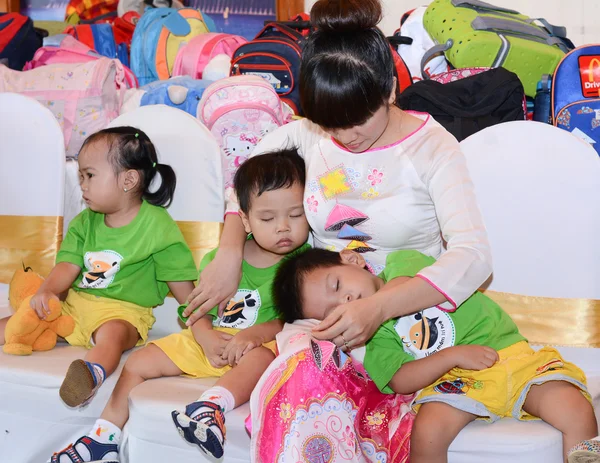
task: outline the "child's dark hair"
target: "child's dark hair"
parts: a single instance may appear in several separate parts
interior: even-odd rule
[[[254,193],[258,196],[265,192],[290,187],[296,182],[304,187],[306,177],[304,160],[300,157],[296,148],[287,148],[274,151],[250,158],[241,165],[234,176],[234,185],[238,198],[240,210],[247,214],[251,205],[251,197]]]
[[[300,89],[301,105],[306,117],[320,126],[331,129],[342,129],[364,124],[382,105],[386,105],[393,89],[394,75],[394,62],[390,45],[385,36],[376,26],[382,17],[382,8],[379,0],[319,0],[311,9],[311,21],[317,29],[311,33],[303,51],[300,75]]]
[[[272,286],[272,293],[276,309],[279,313],[285,322],[290,323],[298,319],[303,319],[303,305],[302,294],[305,277],[316,270],[322,268],[330,268],[343,265],[341,258],[339,253],[323,249],[312,248],[302,252],[294,253],[283,259],[278,268]]]
[[[144,200],[153,205],[158,206],[169,207],[172,202],[176,186],[176,176],[171,166],[159,163],[155,147],[149,138],[142,130],[128,126],[108,128],[95,133],[88,137],[81,148],[80,153],[88,144],[104,139],[109,146],[108,159],[117,174],[123,171],[132,169],[137,171],[140,175],[140,185],[138,190]],[[161,181],[159,188],[152,193],[149,189],[151,184],[157,173],[160,173]]]

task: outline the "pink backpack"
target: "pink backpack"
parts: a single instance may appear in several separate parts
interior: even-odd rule
[[[212,58],[219,54],[225,54],[231,58],[236,49],[242,44],[247,43],[246,39],[240,36],[222,33],[205,33],[195,37],[185,46],[181,48],[177,54],[173,70],[173,76],[188,75],[195,79],[202,79],[202,74],[206,66]]]
[[[255,76],[233,76],[214,82],[204,92],[198,108],[198,116],[215,137],[221,149],[225,182],[225,187],[231,187],[233,178],[237,169],[249,156],[260,140],[267,134],[291,120],[292,113],[290,109],[282,103],[272,86],[262,78]]]
[[[96,60],[83,63],[65,64],[51,64],[26,71],[14,71],[0,64],[0,92],[10,92],[19,93],[35,99],[53,112],[63,131],[67,157],[76,157],[87,136],[106,127],[109,122],[118,116],[126,88],[124,68],[119,61],[102,57]]]
[[[50,64],[66,64],[83,63],[100,59],[102,56],[70,35],[54,35],[55,42],[55,46],[45,46],[37,50],[31,61],[26,64],[23,70],[26,71]],[[137,79],[130,69],[123,65],[127,84],[129,88],[138,88]]]

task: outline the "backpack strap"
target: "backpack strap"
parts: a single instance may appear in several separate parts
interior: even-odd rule
[[[255,39],[256,39],[272,31],[276,31],[286,36],[290,39],[296,42],[302,41],[304,37],[300,33],[293,29],[280,22],[270,22],[265,25],[261,31],[256,35]]]
[[[421,74],[426,80],[428,77],[427,73],[425,72],[425,68],[428,62],[435,56],[448,50],[452,47],[454,43],[452,39],[448,39],[447,43],[436,45],[433,47],[426,51],[421,60]]]
[[[520,14],[518,11],[500,7],[496,6],[480,0],[452,0],[451,2],[453,6],[458,7],[470,7],[483,9],[500,12],[514,14]]]

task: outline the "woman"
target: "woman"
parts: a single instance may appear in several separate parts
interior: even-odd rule
[[[373,296],[340,304],[312,333],[315,339],[332,341],[345,351],[364,345],[384,321],[434,306],[453,310],[471,295],[491,275],[491,257],[486,233],[464,157],[456,140],[427,114],[405,112],[395,106],[396,88],[391,51],[385,37],[376,25],[382,17],[379,0],[319,0],[311,10],[311,18],[317,30],[311,35],[303,53],[300,81],[301,102],[306,118],[284,126],[263,140],[256,148],[253,155],[289,144],[297,146],[306,163],[305,213],[312,228],[315,246],[337,250],[348,248],[363,253],[372,271],[379,273],[389,252],[401,249],[414,249],[437,258],[437,262],[406,283],[387,285]],[[189,311],[199,306],[196,318],[219,303],[222,308],[236,290],[239,279],[244,234],[234,201],[230,201],[219,253],[192,294]],[[284,387],[302,383],[298,376],[290,376]],[[265,413],[270,404],[261,404]]]

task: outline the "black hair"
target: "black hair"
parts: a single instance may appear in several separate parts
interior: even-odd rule
[[[334,129],[342,129],[364,124],[382,105],[387,105],[393,89],[394,75],[394,62],[390,45],[383,33],[376,26],[382,17],[382,8],[379,0],[319,0],[311,10],[311,21],[316,28],[310,35],[303,51],[299,83],[301,103],[305,116],[313,122],[325,128]]]
[[[303,319],[303,307],[302,292],[306,276],[318,269],[323,268],[330,268],[343,265],[340,254],[329,250],[315,248],[311,248],[305,251],[293,253],[283,259],[278,268],[272,286],[272,295],[276,309],[285,322],[290,323],[298,319]]]
[[[252,195],[260,196],[263,192],[291,187],[295,182],[304,187],[306,177],[304,160],[300,157],[296,148],[285,148],[280,150],[274,151],[250,158],[241,165],[235,175],[233,183],[238,197],[240,210],[247,214],[250,208]]]
[[[156,150],[150,139],[142,130],[128,126],[104,129],[89,136],[85,141],[80,152],[89,144],[101,140],[105,140],[109,148],[108,159],[117,174],[126,170],[132,169],[138,171],[141,181],[137,190],[143,199],[155,206],[169,207],[172,202],[176,186],[176,175],[171,166],[159,163]],[[161,183],[158,189],[152,193],[149,189],[156,173],[160,173]]]

